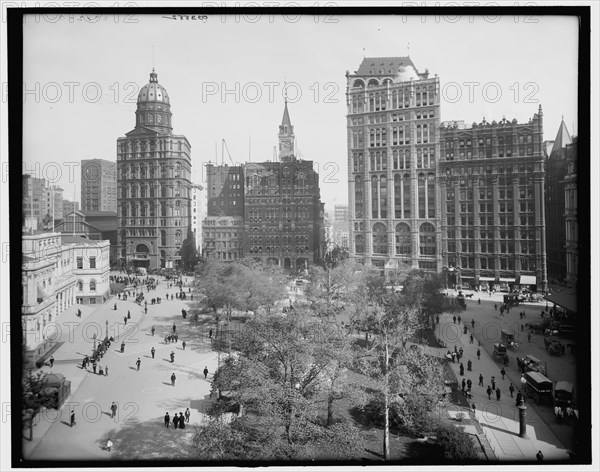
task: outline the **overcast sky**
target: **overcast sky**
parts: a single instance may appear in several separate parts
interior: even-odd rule
[[[204,163],[215,160],[215,143],[219,143],[217,159],[221,160],[221,139],[225,139],[233,162],[272,160],[283,109],[283,83],[288,81],[289,110],[301,158],[314,161],[321,178],[321,194],[330,212],[334,203],[347,203],[345,72],[357,70],[363,58],[409,55],[418,70],[440,75],[442,93],[441,120],[463,120],[467,123],[515,118],[526,123],[542,103],[544,115],[544,140],[555,138],[563,114],[570,133],[577,128],[577,21],[575,17],[479,17],[391,16],[281,17],[209,16],[207,21],[170,19],[151,15],[119,16],[100,17],[28,17],[24,26],[24,83],[28,92],[24,97],[24,169],[56,181],[70,198],[76,184],[76,201],[80,198],[80,171],[78,167],[70,179],[71,163],[90,158],[116,160],[116,140],[134,128],[137,91],[148,82],[153,65],[171,100],[174,133],[185,135],[192,145],[193,181],[202,184]]]

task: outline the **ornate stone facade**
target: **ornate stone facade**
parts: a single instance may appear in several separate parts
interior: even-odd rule
[[[142,267],[150,269],[178,267],[181,259],[180,250],[190,228],[191,200],[191,147],[186,137],[172,134],[172,116],[169,97],[166,90],[158,82],[154,69],[150,76],[150,82],[143,87],[137,97],[136,128],[117,140],[118,224],[118,254],[122,265]]]

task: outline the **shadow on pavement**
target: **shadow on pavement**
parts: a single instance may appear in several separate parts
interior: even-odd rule
[[[192,457],[190,449],[191,439],[194,434],[194,428],[186,425],[186,429],[165,428],[162,416],[149,421],[128,424],[117,430],[113,429],[106,434],[98,442],[99,447],[106,449],[106,443],[109,437],[114,444],[109,459],[114,460],[144,460],[151,459],[188,460]]]

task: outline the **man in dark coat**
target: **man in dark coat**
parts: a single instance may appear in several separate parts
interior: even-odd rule
[[[72,410],[70,416],[70,426],[72,427],[76,424],[75,419],[75,415],[74,410]]]
[[[167,411],[164,417],[164,423],[167,428],[169,427],[170,421],[170,417]]]
[[[206,379],[209,372],[207,368],[207,367],[206,365],[203,371],[205,379]]]
[[[182,412],[180,412],[179,415],[179,422],[178,420],[179,429],[185,429],[185,420],[184,416]]]
[[[175,384],[176,377],[174,373],[172,373],[171,380],[172,386],[176,385]]]
[[[173,419],[172,419],[175,430],[176,429],[178,428],[178,424],[180,420],[176,412],[173,416]]]
[[[151,349],[151,353],[153,360],[155,357],[155,349],[153,346]]]

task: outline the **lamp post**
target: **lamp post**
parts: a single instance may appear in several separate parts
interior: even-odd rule
[[[96,342],[97,336],[95,332],[93,335],[93,353],[95,353],[96,349]]]
[[[519,411],[519,437],[523,438],[527,438],[526,429],[526,412],[527,408],[524,403],[524,399],[521,399],[521,401],[518,407]]]
[[[106,328],[106,339],[108,339],[108,327],[109,323],[107,319],[105,322]]]

